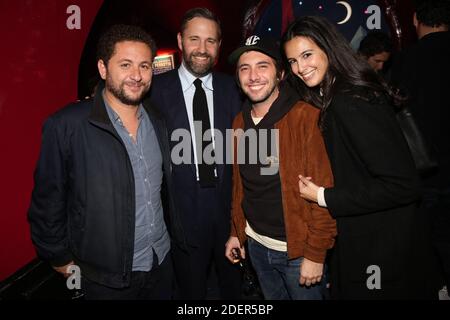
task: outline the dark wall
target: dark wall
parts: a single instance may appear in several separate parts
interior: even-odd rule
[[[118,0],[105,0],[94,22],[83,52],[79,70],[79,98],[89,95],[93,83],[92,79],[97,76],[97,69],[95,59],[95,47],[100,34],[111,25],[119,23],[140,25],[155,38],[158,48],[165,49],[178,50],[176,37],[178,32],[182,16],[188,9],[199,6],[206,7],[217,14],[222,23],[223,40],[219,60],[216,69],[227,72],[232,72],[232,68],[227,64],[226,59],[229,54],[239,43],[241,39],[241,24],[246,5],[244,1],[193,0],[189,1],[169,0],[162,1],[158,0],[130,0],[125,2]]]

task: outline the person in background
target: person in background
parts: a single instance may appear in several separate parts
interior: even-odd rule
[[[450,20],[450,0],[423,0],[416,1],[413,21],[419,41],[417,43],[401,52],[398,58],[394,60],[392,71],[392,81],[393,85],[401,88],[408,98],[407,105],[434,155],[437,161],[437,169],[421,173],[422,189],[422,197],[421,210],[430,218],[433,245],[436,251],[447,291],[450,287],[450,127],[448,123],[450,119],[450,101],[448,97],[450,66],[450,34],[449,30]]]
[[[368,33],[364,39],[360,43],[359,47],[358,52],[362,57],[366,59],[370,66],[377,72],[381,74],[386,72],[386,66],[391,56],[392,50],[392,45],[390,37],[382,31],[376,30]]]

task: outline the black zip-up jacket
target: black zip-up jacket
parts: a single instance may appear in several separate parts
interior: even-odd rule
[[[35,184],[28,216],[31,227],[31,236],[39,257],[55,266],[62,266],[73,260],[80,268],[82,276],[104,285],[119,288],[129,285],[133,259],[135,220],[135,196],[133,171],[126,148],[109,119],[102,95],[103,85],[100,85],[94,98],[69,105],[51,116],[44,124],[41,151],[34,177]],[[167,131],[163,119],[157,111],[145,102],[144,107],[156,132],[163,159],[164,182],[162,188],[162,197],[166,222],[172,240],[184,247],[184,237],[171,194],[172,185],[170,175],[171,165]]]

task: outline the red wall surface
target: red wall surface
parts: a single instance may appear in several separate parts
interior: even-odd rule
[[[1,23],[0,34],[1,47],[0,54],[1,67],[0,86],[0,201],[0,282],[34,258],[35,254],[30,238],[29,228],[26,218],[33,182],[33,173],[39,150],[42,123],[46,117],[64,105],[76,99],[79,61],[85,41],[95,16],[103,1],[99,0],[32,0],[24,1],[2,0],[0,4],[0,19]],[[65,23],[72,14],[66,12],[69,5],[76,5],[80,8],[81,28],[69,30]]]

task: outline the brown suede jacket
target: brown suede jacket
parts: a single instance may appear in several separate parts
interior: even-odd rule
[[[319,109],[299,100],[284,117],[275,124],[275,128],[279,130],[279,172],[281,183],[283,208],[286,233],[288,255],[290,259],[304,257],[314,262],[323,263],[328,249],[333,247],[336,234],[336,222],[330,215],[327,209],[319,207],[316,203],[309,202],[301,197],[299,192],[298,175],[310,176],[317,185],[325,187],[332,187],[333,181],[330,164],[318,125]],[[237,150],[239,135],[234,135],[234,148],[233,181],[232,212],[231,236],[237,236],[242,246],[246,240],[245,228],[246,224],[246,219],[241,205],[244,197],[243,186],[237,160]],[[233,129],[245,129],[242,112],[235,117],[233,124]]]

